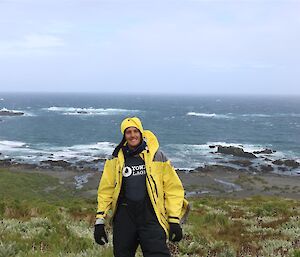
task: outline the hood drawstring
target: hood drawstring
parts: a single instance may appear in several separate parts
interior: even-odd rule
[[[121,141],[114,150],[112,154],[115,158],[116,156],[117,158],[119,150],[122,148],[126,141],[125,136],[126,135],[124,135]]]

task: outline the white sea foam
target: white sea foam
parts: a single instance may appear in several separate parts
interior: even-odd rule
[[[17,110],[10,110],[6,108],[3,108],[1,109],[0,110],[1,111],[13,113],[18,113],[22,111]]]
[[[225,119],[233,119],[234,117],[229,114],[224,114],[208,113],[203,113],[193,112],[189,112],[185,115],[190,116],[195,116],[204,118],[208,118]]]
[[[107,158],[113,151],[116,145],[116,144],[109,142],[97,142],[89,144],[80,144],[69,146],[55,146],[48,144],[29,144],[19,141],[0,140],[0,159],[7,158],[11,158],[19,162],[26,163],[38,163],[45,160],[64,160],[70,163],[76,163],[81,161],[88,162],[92,162],[103,158]],[[243,144],[223,142],[208,142],[204,144],[170,144],[161,146],[162,151],[164,152],[171,161],[175,168],[185,170],[193,169],[207,165],[212,165],[217,164],[221,161],[234,159],[235,158],[229,155],[216,154],[217,150],[217,147],[212,148],[209,146],[233,146],[242,148],[247,152],[261,151],[267,148],[273,148],[270,146],[265,146],[250,144]],[[264,158],[270,159],[269,164],[272,165],[272,160],[285,159],[293,159],[300,161],[293,152],[288,152],[276,151],[275,153],[269,154],[256,154],[259,158],[251,160],[254,163],[258,163],[265,162]],[[102,164],[100,161],[99,168]]]
[[[32,163],[37,163],[46,160],[64,160],[72,163],[80,161],[86,161],[88,162],[96,160],[99,158],[105,158],[111,154],[116,144],[109,142],[99,142],[92,144],[87,144],[68,146],[52,146],[48,144],[41,144],[29,145],[23,142],[15,141],[10,141],[4,140],[0,142],[0,152],[2,153],[1,158],[12,158],[18,161]]]
[[[10,110],[6,108],[1,108],[0,111],[5,111],[16,112],[14,110]]]
[[[43,108],[43,110],[44,110],[61,113],[61,114],[66,115],[116,115],[130,113],[135,113],[140,111],[138,110],[119,109],[117,108],[98,108],[88,107],[90,108],[62,107],[53,106],[48,108]]]
[[[289,116],[296,117],[300,117],[300,114],[298,113],[292,113],[288,115],[291,115]]]
[[[263,117],[261,118],[268,117],[272,117],[272,115],[266,114],[254,113],[256,114],[243,114],[240,116],[247,117]]]
[[[266,114],[258,113],[254,113],[252,114],[243,114],[240,116],[245,117],[257,117],[262,118],[279,117],[300,117],[300,114],[298,113],[282,113]]]
[[[214,113],[201,113],[193,112],[189,112],[186,114],[190,116],[194,116],[209,117],[216,117],[216,114]]]
[[[1,108],[3,109],[0,109],[0,111],[3,111],[17,114],[19,113],[23,113],[25,114],[21,116],[35,116],[34,114],[26,111],[20,110],[14,110],[5,108]]]
[[[23,147],[27,144],[25,142],[17,141],[2,140],[1,142],[0,140],[0,151],[5,151],[3,150],[9,149]]]
[[[4,101],[4,98],[0,98],[0,101]]]
[[[213,142],[208,142],[204,144],[170,144],[165,147],[168,148],[173,148],[179,155],[192,154],[202,155],[200,154],[206,155],[210,152],[215,152],[217,151],[217,147],[213,148],[210,148],[210,146],[218,146],[218,145],[227,147],[232,146],[236,147],[243,148],[244,151],[250,152],[257,151],[261,151],[267,148],[271,148],[272,146],[271,145],[261,146],[262,145],[246,144],[232,143],[226,142],[217,141]]]
[[[216,154],[218,145],[225,146],[232,146],[242,148],[245,152],[249,152],[260,151],[267,149],[272,149],[272,145],[267,145],[243,144],[224,142],[208,142],[204,144],[169,144],[162,147],[161,148],[166,154],[176,168],[181,169],[191,169],[199,167],[203,167],[205,165],[214,165],[219,163],[218,159],[228,161],[236,158],[229,155]],[[272,166],[272,161],[279,159],[297,159],[295,153],[291,151],[289,152],[276,151],[276,152],[269,154],[256,154],[257,159],[253,159],[251,162],[259,164],[266,158],[270,159],[269,165],[270,163]],[[216,146],[213,148],[209,147],[211,146]]]
[[[282,117],[300,117],[300,114],[298,113],[279,113],[271,114],[255,113],[237,114],[229,113],[225,114],[207,113],[191,112],[189,112],[185,115],[190,116],[195,116],[205,118],[210,118],[229,119],[233,119],[241,117],[244,118],[263,118]]]
[[[168,144],[161,148],[166,154],[171,161],[174,166],[179,169],[193,169],[204,165],[205,162],[207,164],[213,162],[213,157],[214,157],[210,152],[211,150],[207,144]]]
[[[99,143],[91,144],[86,144],[76,145],[68,147],[51,147],[49,148],[49,152],[53,154],[53,159],[65,159],[70,161],[72,160],[76,160],[76,161],[80,160],[91,161],[99,157],[103,157],[107,156],[111,154],[115,146],[115,144],[108,142],[97,142]]]

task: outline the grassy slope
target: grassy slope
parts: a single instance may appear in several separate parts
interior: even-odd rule
[[[100,247],[93,242],[93,227],[96,199],[88,199],[81,197],[78,192],[67,189],[54,178],[43,174],[12,172],[5,170],[0,170],[0,257],[17,256],[65,256],[69,257],[82,256],[112,256],[112,243],[111,229],[108,225],[110,243],[105,247]],[[174,256],[300,256],[300,201],[275,197],[256,197],[241,199],[231,199],[207,197],[191,199],[192,209],[188,223],[184,225],[185,238],[178,244],[168,244]],[[140,249],[137,256],[141,256]]]

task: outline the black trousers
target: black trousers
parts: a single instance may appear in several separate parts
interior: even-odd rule
[[[166,243],[166,235],[164,230],[159,223],[155,214],[149,198],[144,201],[139,203],[134,203],[127,200],[120,200],[118,206],[113,222],[113,249],[115,257],[134,257],[138,246],[140,244],[144,257],[170,257],[170,253]]]

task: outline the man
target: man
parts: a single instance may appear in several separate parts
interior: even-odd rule
[[[111,157],[106,161],[98,190],[98,207],[95,226],[94,235],[95,240],[98,244],[102,245],[108,242],[106,233],[104,227],[104,222],[109,210],[112,210],[113,238],[114,257],[134,257],[137,247],[140,244],[144,257],[157,257],[170,256],[169,250],[166,243],[167,238],[174,242],[182,240],[182,230],[180,225],[186,218],[189,208],[187,200],[184,197],[184,190],[181,182],[170,162],[166,157],[159,149],[159,144],[155,135],[150,130],[144,130],[141,122],[137,117],[125,118],[121,124],[121,131],[123,135],[123,139],[115,149]]]

